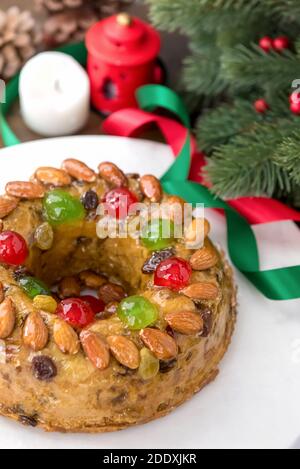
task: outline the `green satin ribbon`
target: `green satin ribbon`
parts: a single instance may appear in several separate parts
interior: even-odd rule
[[[244,217],[222,200],[213,196],[207,188],[197,183],[188,180],[191,157],[191,139],[189,131],[186,140],[174,163],[164,175],[161,180],[164,190],[171,194],[178,195],[194,205],[202,202],[206,207],[224,209],[227,221],[228,249],[232,262],[260,292],[270,299],[275,300],[284,300],[300,298],[300,266],[296,266],[262,271],[260,267],[258,250],[255,236],[253,230]],[[159,85],[148,85],[139,89],[137,95],[140,107],[145,110],[152,111],[156,108],[163,108],[171,112],[178,117],[186,128],[190,131],[190,121],[189,116],[182,101],[174,92],[167,88]],[[5,116],[18,96],[19,74],[7,85],[6,94],[7,102],[0,107],[1,112],[0,129],[5,145],[10,146],[21,143],[6,121]],[[86,62],[87,52],[83,43],[64,47],[59,50],[72,56],[83,66]]]
[[[193,205],[197,203],[203,203],[206,208],[224,209],[227,221],[227,234],[229,254],[233,263],[257,288],[263,294],[268,298],[274,300],[284,300],[300,298],[300,266],[297,266],[260,271],[259,254],[256,239],[253,231],[246,219],[224,201],[216,197],[205,187],[200,184],[187,180],[190,166],[190,135],[188,135],[180,153],[171,167],[164,175],[161,180],[164,190],[168,193],[180,196]],[[139,89],[137,95],[140,107],[145,110],[151,111],[158,107],[166,109],[174,113],[189,130],[190,122],[188,114],[180,98],[171,90],[159,85],[148,85]]]

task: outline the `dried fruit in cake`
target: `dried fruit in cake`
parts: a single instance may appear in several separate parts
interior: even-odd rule
[[[26,241],[21,235],[13,231],[4,231],[0,233],[0,262],[6,264],[16,266],[23,264],[26,260],[29,253]]]
[[[43,203],[44,213],[47,220],[52,226],[69,223],[77,221],[84,219],[86,213],[84,208],[80,200],[74,197],[67,192],[60,189],[57,189],[47,193],[44,199]]]
[[[149,274],[154,273],[157,267],[162,261],[174,256],[174,249],[172,248],[168,248],[158,251],[154,251],[151,256],[144,264],[142,268],[142,272],[145,274]]]
[[[122,187],[113,189],[105,194],[102,202],[106,212],[109,216],[118,220],[121,219],[125,219],[128,215],[133,205],[138,202],[138,200],[134,193],[133,193],[126,188]]]
[[[99,198],[96,192],[92,190],[89,190],[82,196],[81,201],[85,209],[89,211],[90,210],[96,210],[99,204]]]
[[[142,379],[145,380],[153,379],[158,373],[160,368],[160,363],[159,361],[148,348],[145,347],[140,350],[140,364],[138,372]]]
[[[50,357],[41,355],[40,355],[33,357],[32,364],[32,370],[34,375],[38,380],[43,381],[49,381],[57,376],[57,368],[54,362]]]
[[[148,300],[142,296],[135,295],[124,299],[119,305],[117,312],[118,316],[127,327],[132,330],[138,330],[146,327],[150,325],[155,323],[158,318],[158,311],[155,305]]]
[[[189,263],[185,260],[178,257],[173,257],[168,259],[161,262],[158,266],[155,272],[154,279],[154,283],[156,286],[165,287],[169,288],[173,290],[179,290],[185,287],[189,284],[191,277],[192,269]]]
[[[53,314],[55,313],[57,308],[57,304],[56,300],[52,297],[48,295],[38,295],[33,299],[33,303],[36,308],[40,310],[48,312]]]
[[[76,328],[83,328],[92,323],[95,318],[95,314],[91,307],[87,302],[82,299],[78,298],[71,298],[61,301],[57,308],[56,313],[59,317],[67,322],[72,326]]]
[[[34,299],[36,296],[41,295],[51,295],[51,292],[44,282],[34,277],[28,276],[25,275],[20,278],[18,282],[19,284],[23,289],[25,291],[29,298]]]
[[[38,227],[35,232],[35,241],[38,248],[44,251],[51,249],[54,239],[54,234],[53,229],[49,223],[45,222]]]
[[[174,224],[171,220],[165,219],[155,219],[150,221],[146,227],[142,229],[141,240],[142,244],[147,248],[152,251],[160,250],[170,246],[174,243],[174,235],[175,229]]]
[[[81,300],[85,301],[92,309],[95,315],[100,313],[104,311],[105,307],[105,303],[101,300],[91,295],[82,295],[81,298]]]

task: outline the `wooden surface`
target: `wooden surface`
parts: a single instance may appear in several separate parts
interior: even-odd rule
[[[162,43],[161,56],[165,64],[168,71],[168,81],[170,86],[174,86],[177,82],[180,74],[182,58],[186,55],[187,51],[186,41],[176,35],[162,34]],[[27,129],[21,117],[18,103],[16,103],[9,114],[8,121],[11,127],[21,141],[25,142],[41,138],[41,137]],[[103,120],[97,113],[91,112],[89,120],[85,128],[79,134],[97,135],[101,133],[101,124]],[[17,1],[1,0],[0,5],[0,9],[5,9],[10,6],[17,5],[23,9],[27,8],[33,10],[33,0],[21,0]],[[137,1],[131,8],[131,13],[147,20],[147,10],[142,2]],[[160,139],[158,132],[147,132],[144,136],[148,138]],[[0,136],[0,148],[4,146]],[[41,20],[41,17],[37,16],[37,21]],[[176,48],[173,47],[176,43]]]

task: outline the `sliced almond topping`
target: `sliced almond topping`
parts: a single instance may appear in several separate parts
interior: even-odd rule
[[[182,223],[184,219],[184,210],[186,201],[183,199],[177,196],[169,196],[167,202],[162,205],[166,205],[166,212],[171,220],[175,221],[175,223]]]
[[[18,198],[13,197],[1,196],[0,199],[0,217],[1,219],[4,218],[12,212],[18,206],[19,200]]]
[[[126,297],[126,293],[124,289],[119,285],[111,283],[107,283],[105,284],[99,288],[98,297],[106,304],[117,301],[118,302],[122,300],[122,299]]]
[[[91,271],[84,271],[79,274],[79,277],[86,287],[90,288],[95,289],[99,288],[106,283],[107,283],[107,278],[101,275],[99,275]]]
[[[87,330],[83,330],[80,335],[81,343],[86,354],[89,359],[94,366],[99,369],[102,370],[106,369],[109,365],[110,358],[109,349],[108,345],[104,341],[99,335],[93,332]]]
[[[158,359],[163,360],[168,360],[177,357],[177,345],[174,339],[168,334],[157,329],[147,328],[140,331],[140,337],[144,343]]]
[[[210,231],[210,225],[207,219],[195,218],[187,229],[185,233],[185,242],[193,246],[195,244],[198,246],[202,245],[205,239],[208,235]]]
[[[69,354],[74,355],[78,353],[80,347],[80,343],[77,335],[73,328],[68,324],[64,321],[56,318],[53,328],[53,334],[54,340],[61,352]]]
[[[116,187],[127,186],[128,182],[127,178],[123,172],[114,164],[109,162],[104,162],[100,164],[98,168],[100,176],[107,182],[111,184]]]
[[[41,167],[36,170],[36,171],[34,176],[37,180],[46,185],[52,185],[57,187],[61,187],[70,185],[71,183],[71,178],[67,172],[61,169],[54,168],[50,167]]]
[[[35,311],[30,313],[26,319],[24,326],[23,333],[23,340],[24,344],[36,351],[42,350],[46,345],[48,341],[48,330],[46,326],[40,313]]]
[[[2,282],[0,282],[0,303],[2,303],[4,299],[4,287]]]
[[[8,297],[1,303],[0,308],[0,339],[4,339],[10,336],[13,331],[15,325],[16,315],[15,310],[15,306],[11,298],[9,297]]]
[[[68,276],[70,277],[64,277],[61,281],[59,285],[59,296],[62,298],[79,297],[81,292],[81,287],[79,282],[77,278],[72,276]]]
[[[140,356],[139,351],[136,345],[130,340],[123,336],[119,336],[115,335],[107,337],[107,341],[110,347],[112,353],[118,362],[119,362],[123,365],[131,369],[135,369],[139,367],[140,361]]]
[[[44,186],[40,183],[15,181],[14,182],[10,182],[6,184],[6,194],[10,196],[27,199],[43,198],[45,194],[46,190]]]
[[[76,179],[80,181],[90,182],[90,183],[95,181],[96,180],[96,176],[95,172],[91,169],[84,163],[78,160],[74,159],[66,159],[62,164],[62,169],[66,171],[69,175]]]
[[[214,300],[218,297],[219,291],[218,287],[213,283],[209,282],[199,282],[188,286],[184,288],[181,292],[182,293],[187,296],[194,299],[205,300]]]
[[[196,270],[205,270],[214,267],[218,262],[218,256],[214,248],[210,246],[204,246],[204,247],[198,250],[191,256],[190,263],[193,269]]]
[[[160,182],[155,176],[151,175],[145,175],[141,177],[140,182],[141,189],[145,197],[146,197],[151,200],[150,201],[155,203],[160,202],[161,199],[163,194],[162,189]]]
[[[182,334],[189,335],[196,334],[200,332],[203,328],[203,321],[200,315],[194,312],[183,311],[181,312],[169,312],[165,317],[166,321],[173,330]]]

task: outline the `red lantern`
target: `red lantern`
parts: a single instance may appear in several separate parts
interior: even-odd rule
[[[145,84],[162,82],[163,72],[157,61],[157,57],[160,49],[160,38],[158,33],[148,24],[135,17],[130,17],[126,12],[102,20],[91,27],[86,36],[86,44],[88,51],[88,62],[87,67],[91,85],[91,94],[93,106],[102,113],[107,114],[126,107],[136,107],[135,90]]]

